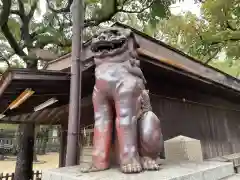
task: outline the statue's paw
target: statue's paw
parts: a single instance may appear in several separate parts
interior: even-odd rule
[[[160,169],[160,167],[156,160],[153,159],[149,157],[141,157],[141,162],[143,169],[143,170],[156,171]]]
[[[98,168],[92,164],[90,165],[88,166],[90,167],[85,167],[80,169],[81,172],[84,173],[96,172],[103,171],[108,169],[110,168]]]
[[[132,159],[131,162],[122,164],[121,167],[121,171],[124,173],[140,173],[142,171],[142,167],[140,163],[137,159]]]

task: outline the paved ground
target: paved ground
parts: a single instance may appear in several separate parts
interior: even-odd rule
[[[35,163],[33,167],[35,171],[36,170],[42,170],[56,168],[58,167],[58,163],[59,159],[58,153],[50,153],[46,155],[42,155],[37,157],[40,162],[41,163]],[[10,157],[12,158],[4,161],[0,161],[0,174],[3,173],[11,173],[15,171],[15,167],[16,161],[15,162],[16,157]]]
[[[225,179],[222,180],[240,180],[240,174],[235,174],[237,175],[234,175]]]
[[[152,172],[148,171],[137,174],[124,174],[120,172],[118,168],[112,168],[112,169],[96,173],[81,173],[80,170],[82,166],[75,166],[55,169],[44,172],[42,180],[58,180],[62,179],[71,180],[147,180],[145,179],[154,180],[213,180],[219,180],[234,174],[233,167],[233,163],[206,161],[201,163],[185,162],[178,162],[180,163],[166,161],[162,161],[161,169],[158,171],[154,171]]]

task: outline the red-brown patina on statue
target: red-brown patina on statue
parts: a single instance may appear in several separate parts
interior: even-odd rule
[[[99,32],[92,40],[91,49],[94,54],[95,64],[96,64],[95,75],[96,80],[93,92],[93,99],[95,123],[94,132],[93,163],[89,169],[82,172],[88,172],[104,170],[110,168],[110,151],[112,139],[112,134],[113,128],[116,128],[116,135],[120,164],[120,168],[123,173],[137,173],[143,170],[158,170],[159,166],[156,161],[162,148],[162,135],[160,127],[160,121],[152,111],[148,91],[144,89],[146,81],[142,72],[139,66],[139,62],[134,56],[137,45],[135,41],[133,33],[129,29],[115,28],[109,28]]]

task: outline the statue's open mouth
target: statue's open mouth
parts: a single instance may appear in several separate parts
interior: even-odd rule
[[[121,40],[116,40],[108,41],[102,40],[97,42],[93,44],[91,48],[93,52],[98,53],[108,53],[116,50],[119,49],[123,48],[124,44],[125,46],[126,40],[124,39],[119,39]]]
[[[95,36],[93,36],[91,44],[91,50],[93,53],[95,58],[102,58],[115,56],[120,54],[124,52],[128,49],[129,41],[128,37],[131,35],[131,31],[119,28],[114,28],[112,27],[107,29],[97,32],[99,33]]]

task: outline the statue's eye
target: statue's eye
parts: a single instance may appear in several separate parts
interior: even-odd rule
[[[111,32],[112,34],[117,36],[118,34],[119,36],[119,32],[116,30],[112,30]]]
[[[96,33],[95,36],[94,34],[92,38],[97,38],[98,36]]]

